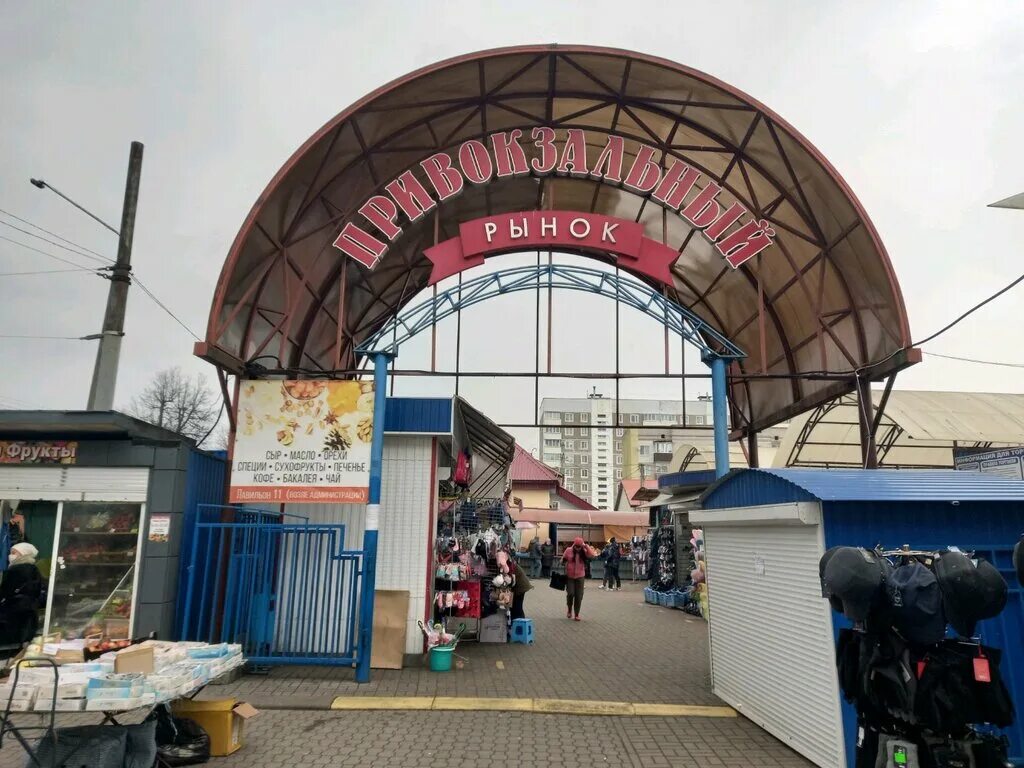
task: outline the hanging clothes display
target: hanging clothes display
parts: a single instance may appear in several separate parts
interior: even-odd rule
[[[434,550],[434,623],[460,626],[460,619],[475,619],[478,630],[462,637],[486,642],[502,640],[508,636],[509,610],[512,604],[515,577],[511,570],[512,554],[516,547],[514,525],[505,499],[473,499],[464,491],[459,497],[442,501],[438,518]],[[493,632],[498,625],[506,631]]]
[[[468,490],[472,481],[472,466],[471,457],[468,449],[464,449],[457,454],[456,463],[452,479],[455,485],[460,488]]]
[[[651,553],[650,581],[653,588],[668,591],[676,585],[675,539],[674,529],[670,526],[656,528],[652,538]]]
[[[857,709],[859,735],[855,766],[897,765],[909,768],[1005,768],[1007,741],[988,729],[1011,726],[1015,717],[1014,707],[1000,670],[1001,650],[983,645],[974,637],[977,622],[997,616],[1006,604],[1008,588],[1000,572],[985,561],[954,549],[944,551],[872,550],[838,546],[825,553],[818,566],[823,596],[855,625],[840,631],[836,651],[838,677],[843,697]],[[952,628],[954,636],[947,636],[947,624]]]

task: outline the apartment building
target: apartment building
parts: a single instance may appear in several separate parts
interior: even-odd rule
[[[712,403],[709,397],[700,397],[685,404],[678,400],[625,399],[619,400],[619,420],[615,423],[615,400],[595,391],[585,398],[545,398],[541,401],[540,430],[541,459],[563,474],[565,488],[600,509],[613,510],[619,482],[623,479],[643,481],[670,472],[714,468],[714,454]],[[759,459],[761,466],[771,466],[774,453],[786,428],[784,424],[758,434]],[[748,466],[741,443],[733,442],[730,446],[730,465],[736,467]]]
[[[541,441],[542,461],[563,473],[566,488],[600,509],[612,509],[618,482],[624,477],[654,476],[667,471],[674,449],[683,443],[673,432],[658,427],[684,426],[684,410],[682,401],[635,399],[619,400],[618,423],[615,423],[616,406],[614,398],[607,398],[596,391],[584,398],[544,398],[541,403]],[[685,403],[685,426],[703,427],[712,424],[712,405],[710,399],[698,399]]]

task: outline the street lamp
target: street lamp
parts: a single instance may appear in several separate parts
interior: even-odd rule
[[[110,284],[101,332],[83,338],[98,338],[99,342],[87,406],[87,410],[112,411],[113,406],[128,292],[131,281],[131,255],[143,152],[143,144],[132,141],[130,151],[120,230],[114,228],[43,180],[34,178],[29,181],[37,188],[50,190],[118,236],[119,240],[116,260],[110,271]]]
[[[63,199],[96,221],[116,235],[120,234],[117,230],[95,215],[62,193],[54,187],[43,180],[33,178],[29,180],[32,185],[40,189],[49,189]]]

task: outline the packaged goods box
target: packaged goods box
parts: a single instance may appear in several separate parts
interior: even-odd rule
[[[226,756],[234,753],[243,746],[243,730],[245,721],[259,714],[257,710],[247,703],[238,701],[232,697],[207,700],[180,700],[173,703],[172,709],[175,716],[191,719],[198,723],[210,736],[211,748],[211,756]]]

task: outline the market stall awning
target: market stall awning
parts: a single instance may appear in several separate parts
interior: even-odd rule
[[[655,507],[667,506],[671,509],[682,505],[695,503],[699,498],[700,493],[679,493],[675,494],[669,493],[661,493],[654,499],[641,505],[641,509],[649,509]]]
[[[515,440],[513,436],[499,427],[489,418],[461,397],[454,398],[453,435],[455,451],[467,446],[473,458],[473,490],[477,495],[484,496],[502,490],[515,452]]]
[[[639,513],[629,512],[618,512],[595,510],[573,510],[559,509],[555,510],[525,507],[521,509],[513,510],[512,514],[519,521],[546,523],[585,525],[648,526],[649,516],[646,512]]]
[[[879,466],[898,467],[944,468],[953,467],[953,448],[992,448],[1024,445],[1024,394],[909,391],[892,390],[885,406],[876,435]],[[776,453],[773,465],[777,467],[861,467],[863,461],[860,447],[858,402],[854,396],[845,396],[817,408],[793,420]],[[874,391],[873,397],[875,408],[881,406],[882,392]]]

